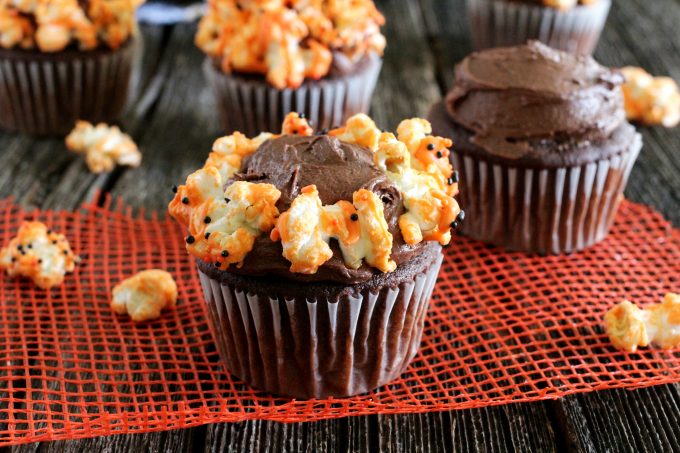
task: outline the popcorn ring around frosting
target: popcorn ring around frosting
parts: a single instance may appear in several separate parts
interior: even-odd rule
[[[116,126],[109,126],[103,123],[99,123],[96,127],[86,121],[78,121],[75,128],[66,138],[66,145],[72,152],[85,154],[86,164],[92,173],[99,173],[111,171],[117,165],[136,167],[141,164],[141,153],[131,137],[124,133]]]
[[[315,185],[306,186],[292,201],[288,210],[280,214],[277,205],[282,193],[271,184],[236,181],[223,188],[240,168],[244,158],[255,152],[266,141],[280,136],[263,132],[252,140],[237,132],[216,141],[204,167],[188,177],[186,184],[172,189],[177,193],[169,205],[169,213],[189,230],[187,249],[191,254],[222,269],[232,264],[240,266],[261,233],[269,233],[270,240],[282,242],[283,256],[291,263],[290,272],[313,274],[334,255],[329,243],[332,238],[337,241],[347,268],[357,269],[365,262],[383,272],[392,272],[397,266],[391,258],[393,239],[385,219],[383,201],[371,190],[361,189],[354,192],[352,201],[340,200],[332,205],[323,205]],[[383,171],[402,194],[405,211],[399,218],[399,227],[406,243],[412,245],[425,241],[436,241],[445,246],[451,239],[451,231],[465,218],[453,196],[457,193],[457,180],[448,159],[451,140],[430,136],[430,123],[421,119],[404,120],[398,127],[399,139],[390,133],[382,133],[368,116],[360,114],[350,118],[344,126],[328,133],[340,139],[372,150],[375,166]],[[310,136],[314,132],[304,118],[295,113],[286,115],[282,129],[283,135],[296,134]]]
[[[645,347],[653,343],[664,349],[674,348],[680,345],[680,294],[668,293],[660,304],[655,304],[645,309],[641,309],[629,301],[623,301],[608,311],[604,317],[606,333],[615,347],[630,352],[635,352],[638,347]]]
[[[328,74],[333,60],[332,50],[339,50],[355,61],[371,51],[381,55],[385,46],[385,40],[378,27],[384,23],[384,19],[371,0],[266,0],[210,0],[207,12],[201,21],[195,38],[196,45],[208,55],[219,61],[222,70],[228,73],[233,70],[249,73],[262,73],[275,88],[296,88],[302,84],[305,78],[319,79]]]
[[[66,274],[74,271],[75,265],[80,259],[73,253],[68,242],[64,236],[48,229],[44,223],[34,221],[32,222],[24,222],[20,227],[16,237],[11,240],[7,246],[0,251],[0,268],[4,269],[10,276],[18,275],[32,279],[37,286],[45,290],[62,283]]]
[[[112,292],[111,309],[118,314],[128,314],[133,321],[138,322],[152,320],[158,318],[164,309],[175,307],[178,293],[177,284],[168,272],[157,269],[152,269],[139,272],[133,276],[124,280],[113,288]]]
[[[628,119],[650,125],[660,124],[666,127],[674,127],[680,123],[680,89],[675,81],[668,77],[654,77],[641,68],[635,67],[625,67],[621,69],[626,81],[622,86],[626,115]]]
[[[0,46],[9,49],[16,47],[27,49],[38,49],[44,52],[56,52],[64,50],[72,43],[77,43],[80,50],[93,50],[101,43],[112,49],[117,49],[136,32],[135,9],[144,2],[140,0],[90,0],[86,2],[75,0],[2,0],[0,4]]]

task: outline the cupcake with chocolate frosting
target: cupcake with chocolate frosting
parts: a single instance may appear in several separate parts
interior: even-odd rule
[[[451,141],[430,135],[430,124],[420,119],[404,120],[395,134],[382,132],[363,113],[350,118],[344,126],[316,136],[306,120],[293,113],[286,117],[281,134],[264,133],[250,139],[240,133],[218,139],[204,167],[188,177],[186,184],[179,187],[168,211],[189,231],[186,240],[188,252],[198,258],[198,268],[205,295],[212,332],[227,368],[246,382],[273,393],[301,397],[347,396],[369,391],[401,375],[417,351],[430,298],[442,260],[441,247],[449,243],[452,229],[463,217],[454,196],[457,191],[448,157]]]
[[[288,112],[296,111],[307,116],[312,124],[321,129],[341,124],[353,114],[367,112],[381,66],[385,39],[379,31],[384,19],[371,0],[346,1],[338,0],[277,0],[265,2],[250,0],[209,0],[207,13],[200,22],[195,44],[208,56],[204,68],[215,93],[223,125],[227,133],[238,131],[252,136],[260,131],[277,129]]]
[[[0,128],[39,135],[68,133],[79,119],[95,122],[108,122],[117,118],[124,109],[136,46],[136,33],[135,11],[143,0],[119,0],[115,1],[97,0],[7,0],[0,3]]]
[[[603,239],[610,229],[630,172],[641,148],[641,137],[626,120],[621,89],[623,78],[620,72],[603,67],[589,57],[580,57],[554,50],[535,41],[522,46],[493,49],[471,54],[456,67],[454,84],[445,101],[434,105],[429,116],[436,134],[452,138],[458,148],[452,163],[460,169],[461,203],[469,215],[463,231],[469,236],[512,249],[553,254],[580,250]]]
[[[467,8],[473,43],[475,50],[524,44],[528,40],[538,40],[554,48],[576,54],[592,54],[598,42],[611,6],[611,0],[467,0]]]

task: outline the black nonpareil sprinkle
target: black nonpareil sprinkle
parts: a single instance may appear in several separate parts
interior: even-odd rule
[[[189,203],[189,198],[187,197],[183,197],[185,198],[181,198],[183,199],[181,200],[183,204],[188,205]]]
[[[451,228],[456,229],[458,228],[459,224],[457,221],[453,221],[450,225]]]
[[[204,235],[204,237],[206,240],[209,239],[211,233],[210,232],[206,232]]]
[[[460,223],[460,222],[464,221],[465,217],[465,211],[461,210],[456,219],[456,221]]]
[[[459,182],[459,173],[458,171],[454,171],[452,174],[452,177],[450,179],[455,183]]]
[[[443,157],[443,153],[441,151],[437,151],[436,155],[438,158],[442,158]]]
[[[178,189],[179,188],[175,185],[172,186],[172,191],[173,193],[177,193]]]
[[[427,149],[431,151],[435,149],[435,145],[431,143],[427,145]]]
[[[208,216],[207,215],[204,219],[204,223],[209,224],[211,222],[211,218]]]
[[[227,250],[223,250],[221,253],[221,256],[226,258],[227,257],[229,256],[229,252]]]
[[[192,236],[190,235],[186,237],[186,242],[189,244],[191,244],[195,242],[195,238]]]
[[[350,217],[352,221],[357,221],[359,218],[358,214],[354,213],[350,215]]]

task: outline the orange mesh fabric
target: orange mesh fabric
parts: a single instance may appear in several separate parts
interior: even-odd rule
[[[249,388],[223,371],[206,322],[201,290],[193,262],[184,250],[183,232],[169,219],[144,220],[121,207],[87,207],[76,213],[53,212],[25,213],[8,201],[0,202],[0,240],[6,244],[24,219],[39,219],[66,235],[83,261],[62,287],[46,292],[37,289],[29,282],[0,277],[0,445],[27,442],[179,428],[211,422],[262,419],[292,422],[366,414],[438,411],[543,399],[608,388],[632,388],[680,381],[680,351],[644,350],[631,355],[612,349],[601,327],[604,311],[624,297],[639,303],[656,302],[668,290],[680,290],[680,233],[648,208],[624,201],[612,234],[605,242],[583,253],[562,257],[528,257],[518,253],[510,253],[459,237],[448,250],[427,322],[420,354],[400,380],[371,394],[345,399],[297,401],[273,397]],[[177,308],[151,323],[137,325],[109,310],[109,298],[111,286],[137,271],[155,267],[167,269],[176,277],[180,294]]]

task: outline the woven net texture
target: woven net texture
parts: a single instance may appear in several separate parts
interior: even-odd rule
[[[611,347],[601,325],[605,311],[624,297],[643,305],[659,301],[665,292],[680,289],[680,232],[649,208],[624,201],[611,234],[603,243],[584,252],[560,257],[540,257],[508,252],[457,236],[449,247],[427,318],[421,349],[406,373],[393,383],[368,394],[350,398],[301,401],[280,398],[252,389],[228,374],[222,366],[209,329],[195,264],[184,249],[183,232],[171,219],[148,216],[120,205],[87,206],[76,212],[26,212],[8,200],[0,201],[0,240],[2,245],[15,235],[22,220],[37,219],[65,235],[83,261],[62,286],[44,292],[28,281],[0,277],[0,445],[178,428],[208,423],[263,419],[290,422],[308,421],[356,415],[438,411],[533,401],[611,388],[635,388],[680,381],[680,352],[648,349],[632,353],[620,352]],[[179,288],[178,306],[152,323],[136,324],[109,309],[110,289],[122,279],[147,268],[163,268],[175,275]]]

